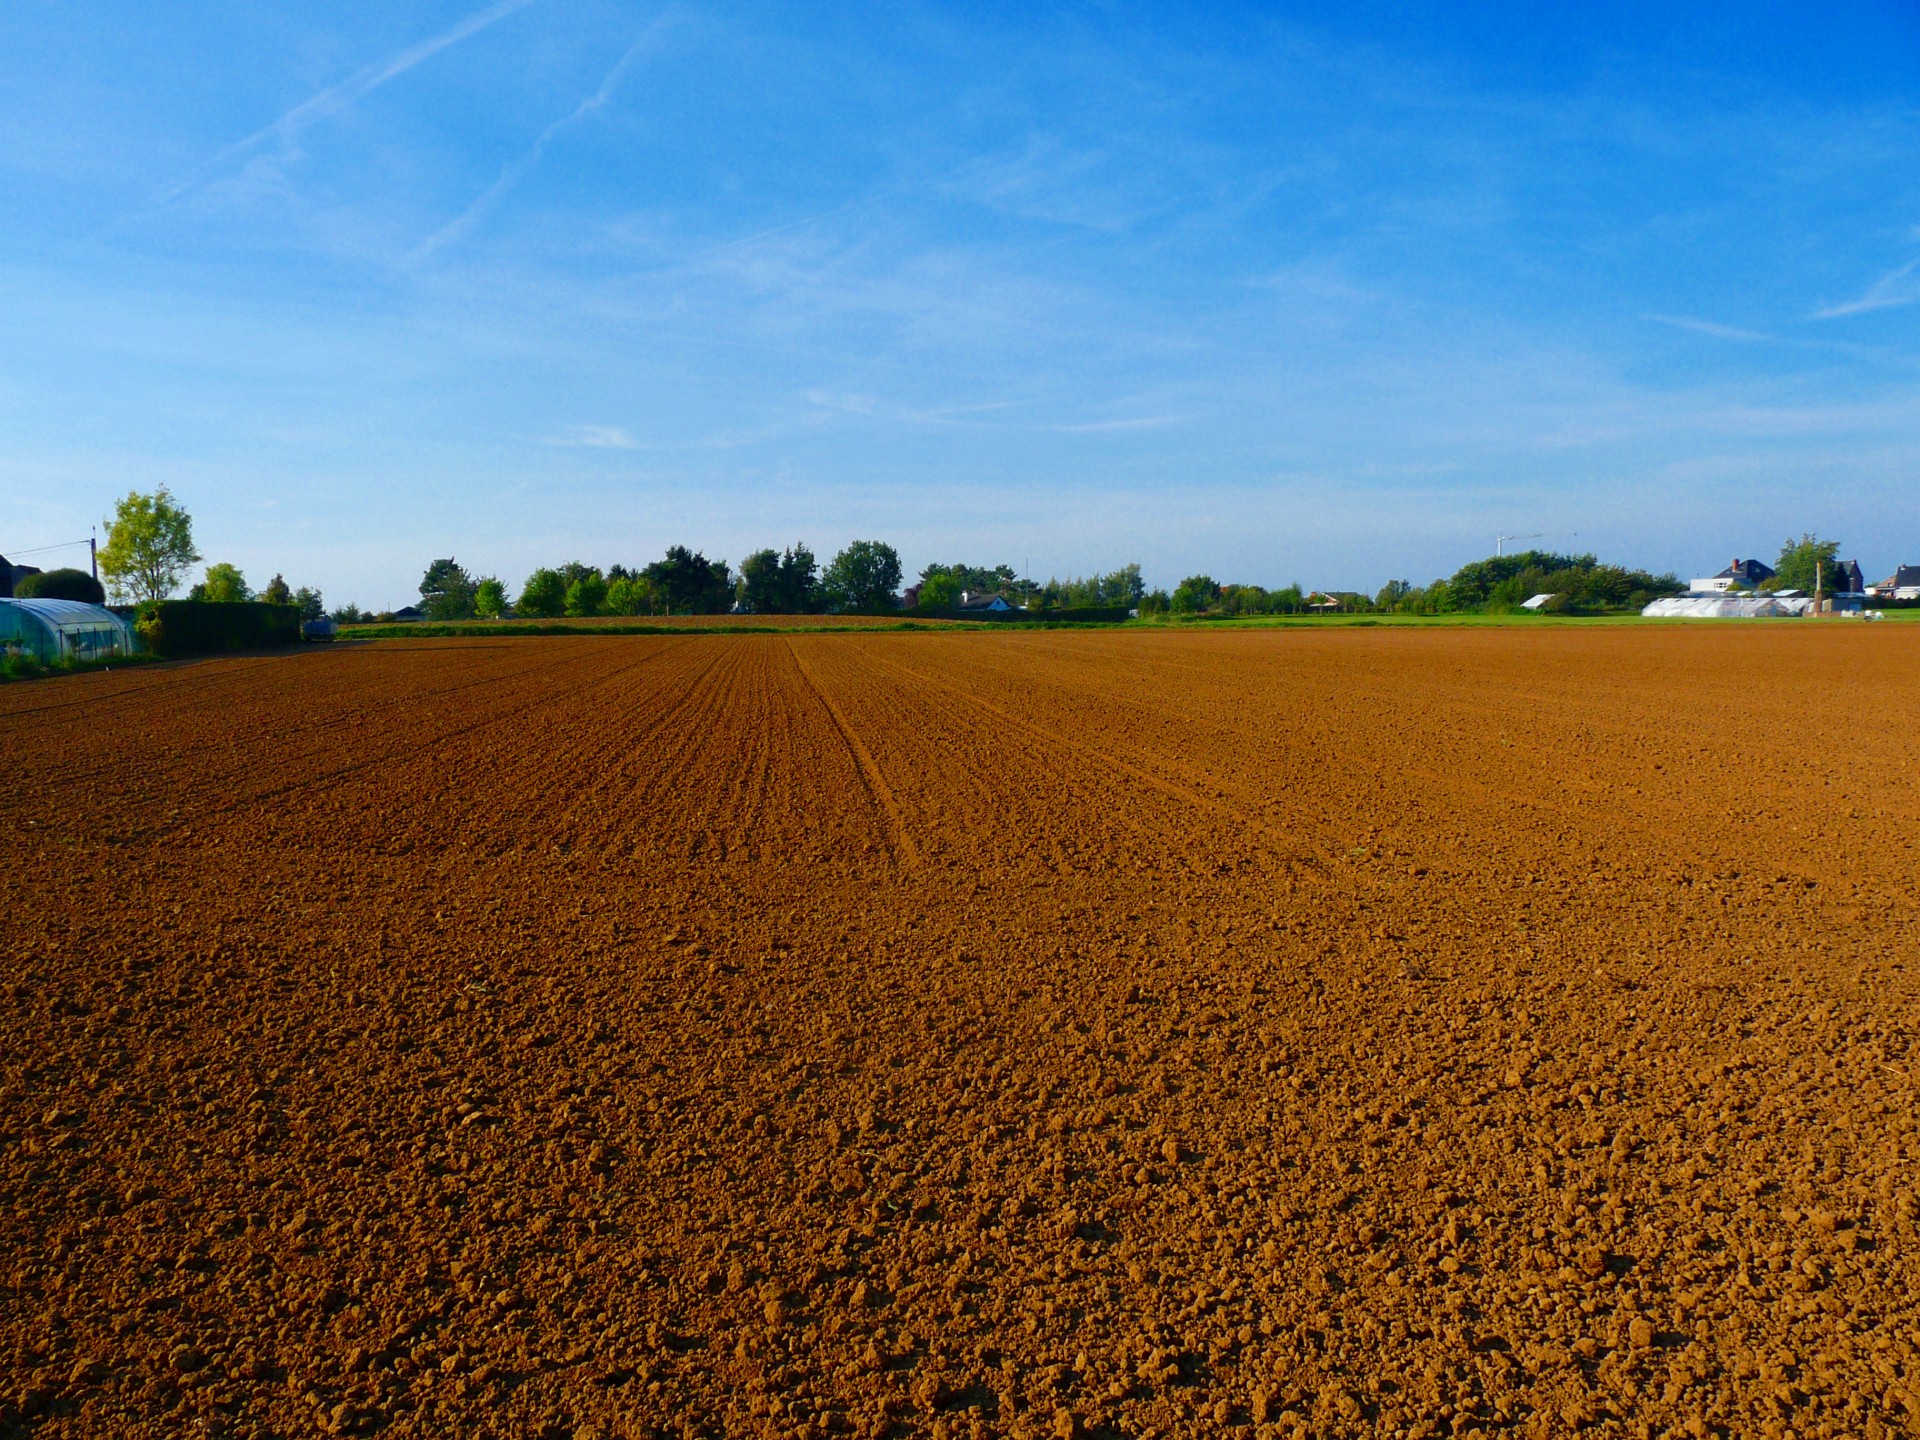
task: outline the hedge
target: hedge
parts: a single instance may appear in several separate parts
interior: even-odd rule
[[[173,657],[296,644],[300,641],[301,610],[296,606],[254,602],[222,602],[187,600],[169,600],[144,603],[136,608],[134,624],[143,644],[156,653]]]
[[[15,598],[24,599],[36,598],[65,600],[100,605],[104,604],[105,596],[100,582],[85,571],[69,567],[24,576],[15,582],[13,593]]]

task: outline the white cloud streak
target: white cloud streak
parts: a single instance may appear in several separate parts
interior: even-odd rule
[[[620,426],[588,424],[568,427],[558,435],[548,438],[545,443],[560,448],[635,450],[639,448],[638,442],[628,430]]]
[[[1920,279],[1916,279],[1916,271],[1920,271],[1920,256],[1877,279],[1860,297],[1852,301],[1818,311],[1815,318],[1833,319],[1920,303]]]
[[[300,132],[351,107],[357,101],[447,49],[487,29],[535,1],[531,0],[499,0],[446,30],[315,94],[251,135],[224,148],[160,198],[164,204],[197,187],[208,176],[268,142],[276,140],[291,159],[294,141]]]
[[[1717,338],[1752,343],[1772,343],[1776,338],[1765,333],[1696,317],[1665,314],[1648,314],[1642,317],[1651,322]]]
[[[657,21],[634,42],[610,70],[595,93],[582,100],[572,112],[546,127],[522,155],[503,169],[495,181],[452,220],[425,239],[409,256],[409,263],[417,263],[462,238],[540,163],[551,143],[567,129],[606,108],[631,67],[659,33],[663,22]]]

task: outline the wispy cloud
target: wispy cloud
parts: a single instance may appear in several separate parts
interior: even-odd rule
[[[547,445],[563,448],[576,448],[634,450],[639,448],[639,443],[629,431],[620,426],[588,424],[571,426],[544,441]]]
[[[1817,319],[1832,319],[1920,303],[1920,256],[1880,277],[1860,296],[1854,300],[1815,312]]]
[[[224,148],[161,196],[162,203],[178,198],[235,160],[252,153],[269,141],[278,141],[285,159],[296,158],[295,140],[302,131],[349,108],[360,99],[449,48],[477,34],[531,4],[535,0],[496,0],[495,4],[482,9],[444,31],[315,94],[254,133]]]
[[[1642,318],[1651,322],[1717,338],[1752,343],[1772,343],[1776,338],[1762,332],[1691,316],[1665,314],[1646,314]]]
[[[578,104],[570,113],[546,127],[523,154],[503,169],[495,181],[452,220],[425,239],[408,258],[415,264],[461,238],[540,163],[552,142],[569,128],[602,110],[610,102],[627,73],[662,28],[664,21],[656,21],[631,45],[605,77],[596,91]]]

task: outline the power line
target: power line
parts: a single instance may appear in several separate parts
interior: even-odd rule
[[[28,555],[45,553],[51,551],[66,548],[74,548],[92,543],[87,538],[71,542],[67,542],[24,550],[18,550],[11,552],[15,555]]]

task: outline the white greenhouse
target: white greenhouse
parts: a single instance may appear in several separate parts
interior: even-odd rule
[[[131,624],[102,606],[76,601],[34,598],[30,599],[0,599],[0,649],[8,653],[25,653],[44,663],[96,659],[136,653],[137,641]]]

